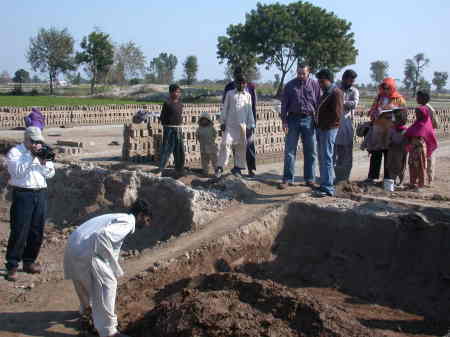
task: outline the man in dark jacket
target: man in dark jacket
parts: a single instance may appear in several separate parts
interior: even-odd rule
[[[183,106],[181,102],[181,88],[176,84],[171,84],[169,87],[169,98],[163,105],[160,117],[161,123],[163,126],[163,137],[160,155],[160,163],[158,175],[161,175],[166,166],[171,154],[173,154],[175,164],[175,168],[179,176],[184,174],[185,156],[182,132],[183,114]]]
[[[327,69],[322,69],[316,75],[323,93],[320,99],[316,115],[316,128],[320,174],[320,186],[316,196],[335,196],[333,156],[336,137],[340,123],[340,117],[344,109],[343,102],[343,92],[333,84],[333,74]]]

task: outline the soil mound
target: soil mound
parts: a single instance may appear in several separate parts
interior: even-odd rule
[[[343,310],[323,304],[300,290],[295,292],[275,282],[256,280],[243,274],[233,273],[218,273],[187,280],[180,281],[165,288],[157,295],[162,300],[140,320],[129,327],[127,333],[133,336],[200,337],[220,337],[224,336],[247,337],[282,337],[298,336],[303,337],[327,337],[376,336]]]

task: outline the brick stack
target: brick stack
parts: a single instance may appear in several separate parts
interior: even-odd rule
[[[257,105],[257,126],[255,134],[255,145],[258,162],[265,162],[276,161],[282,159],[284,152],[285,140],[285,135],[282,129],[282,124],[277,110],[273,104],[263,103]],[[162,139],[162,127],[159,121],[158,117],[150,117],[147,124],[126,124],[124,134],[123,159],[136,162],[155,161],[159,161],[159,151]],[[184,110],[184,114],[182,131],[185,142],[186,165],[190,166],[199,164],[200,160],[200,146],[195,136],[199,116],[202,111],[207,111],[213,118],[215,127],[219,131],[219,124],[218,119],[221,107],[219,104],[198,104],[200,105],[186,104]],[[441,122],[441,127],[438,131],[439,136],[444,137],[449,134],[449,123],[450,109],[438,109],[437,112]],[[354,118],[354,125],[355,129],[361,123],[368,121],[366,109],[360,108],[357,112]],[[414,108],[409,109],[408,119],[410,123],[415,119]],[[354,142],[357,146],[363,139],[355,136]],[[220,136],[216,142],[220,145]],[[148,132],[140,131],[144,129]],[[301,147],[300,141],[299,148]]]

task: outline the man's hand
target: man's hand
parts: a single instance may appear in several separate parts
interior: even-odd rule
[[[226,125],[225,124],[221,124],[220,127],[220,129],[223,133],[225,131]]]
[[[288,132],[288,123],[287,122],[283,122],[283,127],[282,125],[284,133],[287,134]]]

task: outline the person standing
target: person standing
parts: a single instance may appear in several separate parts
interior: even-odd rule
[[[433,129],[436,131],[440,126],[439,120],[435,110],[429,103],[430,99],[430,96],[428,92],[421,90],[419,90],[416,95],[416,100],[419,105],[427,107]],[[434,179],[435,168],[436,164],[436,156],[434,151],[427,159],[426,168],[428,181],[427,182],[430,187]]]
[[[341,89],[333,84],[333,74],[327,69],[322,69],[316,75],[323,93],[318,106],[316,117],[317,133],[318,151],[320,174],[320,186],[318,191],[316,192],[317,196],[335,196],[334,180],[335,176],[333,162],[333,158],[336,138],[340,123],[340,119],[344,110],[344,95]]]
[[[254,177],[256,169],[256,150],[255,146],[254,139],[255,128],[249,128],[246,135],[247,139],[246,160],[248,173],[250,177]],[[257,118],[256,111],[257,97],[256,92],[256,88],[255,83],[247,82],[245,89],[251,96],[253,117],[256,125]],[[224,93],[222,99],[223,104],[228,91],[236,89],[236,79],[226,85],[224,89]],[[243,73],[241,67],[236,67],[234,74],[234,80],[238,76],[243,76]]]
[[[232,171],[234,175],[241,176],[241,171],[245,166],[245,160],[248,129],[256,127],[251,107],[251,96],[245,89],[246,83],[245,79],[242,75],[236,76],[236,89],[232,90],[227,93],[220,118],[221,122],[221,129],[223,132],[222,140],[219,151],[218,162],[218,166],[216,169],[216,177],[218,178],[222,175],[224,167],[227,165],[230,154],[234,149],[235,162],[235,166]]]
[[[202,170],[204,175],[208,175],[209,171],[209,165],[210,161],[214,170],[217,166],[217,154],[218,150],[216,142],[217,132],[214,127],[213,122],[210,115],[206,111],[201,113],[198,123],[198,128],[196,134],[198,140],[200,144],[200,149]]]
[[[419,189],[425,186],[425,178],[427,166],[427,161],[438,147],[438,143],[432,123],[430,115],[430,110],[426,105],[422,105],[415,109],[416,120],[406,131],[405,136],[408,140],[407,149],[409,153],[408,164],[409,162],[410,183],[411,187],[416,187]]]
[[[381,164],[384,156],[384,176],[388,177],[386,161],[387,155],[387,151],[389,144],[389,129],[393,126],[392,119],[392,112],[381,112],[384,110],[391,110],[395,108],[405,107],[406,103],[402,95],[397,90],[395,79],[391,78],[385,78],[379,86],[379,92],[369,112],[369,116],[372,123],[371,129],[367,136],[367,149],[370,154],[370,164],[368,177],[365,181],[370,183],[380,178]]]
[[[100,337],[116,337],[125,336],[117,331],[117,317],[115,313],[115,305],[117,286],[117,278],[121,277],[124,273],[119,263],[120,250],[124,240],[128,235],[135,232],[135,227],[142,228],[149,225],[151,216],[150,207],[146,201],[138,199],[133,204],[127,213],[104,214],[93,218],[83,223],[69,236],[64,256],[64,278],[72,280],[80,302],[80,312],[82,319],[90,321],[91,315],[95,327]]]
[[[318,82],[310,77],[310,70],[308,66],[300,64],[297,68],[297,77],[286,84],[283,92],[281,110],[281,117],[285,133],[287,133],[285,141],[285,150],[284,169],[282,182],[278,188],[285,189],[288,185],[293,185],[294,181],[296,155],[299,137],[301,137],[303,147],[304,161],[304,180],[308,186],[313,187],[315,179],[316,145],[314,119],[314,114],[317,109],[321,93]]]
[[[44,128],[45,124],[45,118],[41,111],[37,108],[32,107],[32,111],[28,116],[24,117],[25,127],[35,126],[41,129],[41,132]]]
[[[169,87],[169,98],[163,105],[160,117],[161,123],[163,126],[163,139],[160,154],[160,162],[158,175],[161,175],[166,166],[171,154],[173,154],[175,165],[175,169],[178,175],[184,175],[185,154],[183,137],[182,132],[182,126],[183,120],[182,116],[183,112],[183,106],[181,102],[181,88],[176,84],[171,84]]]
[[[335,181],[337,183],[341,181],[349,181],[353,163],[353,139],[354,135],[353,124],[353,119],[359,100],[359,91],[354,85],[357,74],[354,70],[348,69],[343,74],[341,83],[339,87],[343,92],[344,96],[344,109],[340,118],[340,124],[336,138],[336,141],[334,153],[334,162],[336,178]]]
[[[33,126],[26,129],[24,135],[24,142],[12,148],[6,155],[6,161],[8,172],[10,176],[9,184],[12,188],[12,203],[10,211],[10,223],[11,229],[6,252],[6,266],[7,272],[6,279],[10,281],[16,281],[19,262],[23,261],[23,271],[30,274],[41,273],[41,268],[36,262],[43,239],[44,228],[47,211],[47,204],[48,200],[46,180],[54,177],[55,171],[53,162],[40,158],[38,154],[45,142],[40,128]]]

